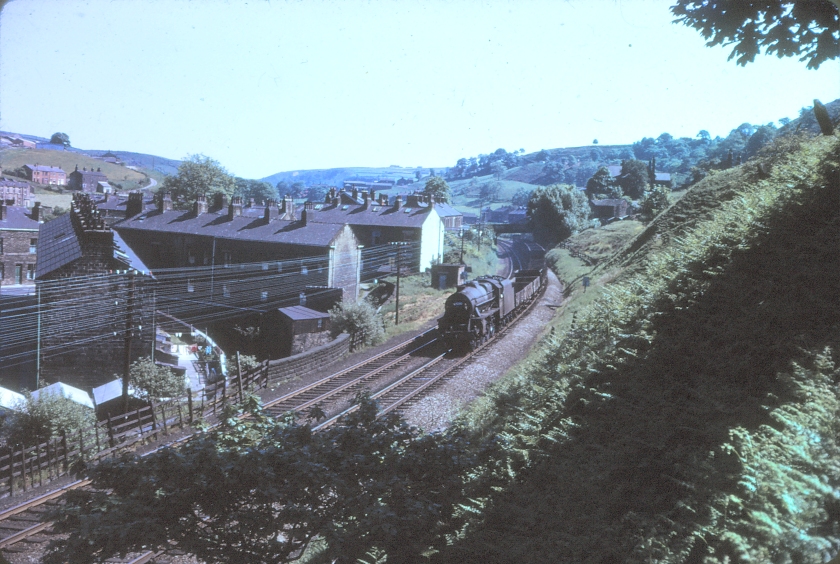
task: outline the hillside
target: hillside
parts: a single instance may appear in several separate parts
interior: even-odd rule
[[[510,374],[461,420],[461,429],[478,437],[500,437],[509,484],[485,500],[483,517],[454,545],[432,559],[437,562],[779,562],[822,563],[840,553],[840,450],[836,423],[840,410],[838,358],[840,351],[840,255],[836,254],[840,233],[840,143],[837,138],[782,138],[745,165],[712,174],[693,187],[611,259],[596,268],[561,269],[558,275],[570,282],[566,306],[531,362]],[[594,284],[584,295],[579,280],[586,273]],[[760,175],[759,160],[770,173]]]
[[[409,168],[405,167],[392,166],[390,167],[350,167],[326,169],[303,170],[279,172],[261,179],[274,185],[281,181],[285,181],[290,183],[301,182],[308,186],[314,184],[323,184],[341,187],[344,181],[355,180],[361,181],[392,180],[397,181],[402,179],[414,181],[418,172],[423,176],[428,176],[430,170],[442,171],[443,169],[432,167],[432,169],[420,167]]]
[[[132,190],[148,185],[148,176],[144,173],[127,168],[123,166],[94,159],[84,153],[69,151],[59,151],[43,149],[27,149],[10,148],[0,150],[0,167],[6,172],[21,167],[26,164],[37,164],[61,167],[68,175],[78,166],[80,170],[84,167],[95,169],[99,168],[108,177],[109,183],[119,190]]]

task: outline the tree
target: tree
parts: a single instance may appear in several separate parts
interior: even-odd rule
[[[502,187],[501,183],[497,181],[491,181],[483,184],[480,189],[480,196],[482,200],[486,200],[495,201],[498,197],[500,191]]]
[[[588,198],[591,199],[605,196],[609,198],[621,197],[621,188],[615,182],[607,167],[600,167],[595,173],[587,182],[585,191]]]
[[[174,175],[166,177],[162,185],[162,190],[171,192],[173,205],[181,209],[187,209],[196,198],[201,195],[211,195],[217,193],[221,193],[229,197],[234,195],[236,188],[235,179],[215,159],[200,155],[188,155],[179,167],[178,172]]]
[[[653,187],[650,191],[646,192],[641,203],[641,213],[643,220],[648,221],[652,219],[663,210],[668,207],[669,203],[668,194],[670,190],[664,186],[658,185]]]
[[[362,341],[364,345],[374,345],[384,340],[384,331],[382,319],[378,316],[375,308],[368,301],[362,300],[355,303],[343,302],[330,310],[331,330],[333,338],[344,331],[352,336],[359,334],[363,336]]]
[[[728,59],[737,58],[736,63],[742,66],[754,60],[756,55],[763,50],[768,54],[775,54],[779,57],[799,56],[799,60],[807,63],[808,68],[817,69],[823,62],[840,57],[840,10],[837,3],[827,0],[814,0],[794,2],[789,0],[767,0],[760,2],[679,0],[670,10],[677,17],[675,21],[698,30],[706,40],[706,46],[735,45]]]
[[[518,189],[512,198],[511,203],[516,206],[525,206],[527,205],[533,191],[534,190],[522,187]]]
[[[130,367],[129,377],[130,381],[138,392],[141,398],[145,400],[158,400],[165,398],[180,397],[185,391],[185,384],[184,379],[169,368],[155,364],[149,357],[143,357],[133,362]]]
[[[500,161],[494,161],[490,166],[491,172],[497,180],[501,179],[501,175],[502,176],[506,169],[504,163]]]
[[[621,174],[618,182],[621,187],[623,194],[633,199],[638,199],[643,197],[645,191],[650,182],[650,178],[648,166],[645,162],[634,159],[622,161],[622,165]]]
[[[434,196],[435,201],[440,202],[449,202],[451,197],[449,184],[441,177],[437,176],[431,176],[426,182],[423,194]]]
[[[237,177],[235,179],[236,187],[234,195],[242,197],[244,201],[249,201],[252,197],[257,204],[263,203],[269,200],[278,200],[278,191],[268,183],[263,181],[245,179]]]
[[[51,136],[50,143],[55,144],[61,145],[65,147],[70,147],[70,140],[69,136],[65,133],[60,132],[56,132]]]
[[[527,214],[534,230],[534,236],[537,241],[552,246],[556,244],[582,228],[589,215],[589,208],[585,195],[573,186],[560,184],[555,184],[544,187],[539,187],[535,189],[528,203]]]
[[[92,409],[55,393],[46,393],[42,391],[35,400],[30,392],[24,392],[24,400],[6,419],[3,425],[3,433],[9,445],[20,445],[31,446],[58,436],[63,432],[70,434],[92,426],[96,420]]]
[[[48,564],[101,562],[116,555],[167,547],[167,540],[203,561],[223,563],[259,562],[272,564],[295,561],[316,536],[324,541],[324,561],[350,563],[375,550],[394,562],[421,562],[425,553],[444,549],[448,538],[462,529],[471,500],[488,494],[490,485],[500,484],[490,472],[482,472],[494,451],[491,447],[471,450],[468,441],[458,436],[441,433],[423,434],[394,415],[377,418],[377,404],[363,396],[357,398],[358,409],[339,423],[317,433],[289,418],[279,421],[262,412],[257,398],[248,397],[243,407],[250,417],[239,420],[229,408],[223,415],[221,428],[196,438],[178,449],[165,448],[143,457],[132,454],[105,460],[88,470],[93,488],[73,491],[54,515],[56,529],[70,535],[51,543],[44,561]]]

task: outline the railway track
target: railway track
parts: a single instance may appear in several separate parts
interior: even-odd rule
[[[540,292],[523,311],[492,338],[466,356],[453,358],[447,357],[449,350],[432,356],[420,366],[400,375],[417,357],[417,353],[424,349],[432,350],[439,340],[434,336],[436,329],[430,329],[409,342],[398,345],[355,365],[264,404],[264,410],[276,418],[292,411],[302,415],[307,409],[329,402],[336,403],[376,380],[395,379],[371,395],[380,405],[380,416],[404,409],[446,378],[471,362],[487,347],[500,338],[532,309],[542,295],[545,285]],[[68,490],[88,486],[90,480],[80,480],[49,492],[0,513],[0,551],[20,552],[20,543],[45,543],[52,523],[43,520],[43,516],[58,503],[61,496]],[[163,551],[151,551],[120,560],[109,560],[109,562],[139,564],[155,561],[163,564],[167,559]],[[341,411],[313,428],[317,431],[333,424],[358,407],[352,406]],[[518,260],[511,246],[507,248],[510,255],[510,271],[515,271],[514,260]],[[190,440],[191,435],[165,447]]]

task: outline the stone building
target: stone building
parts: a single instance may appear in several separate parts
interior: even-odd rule
[[[28,180],[39,184],[52,185],[57,185],[61,186],[66,185],[66,173],[59,167],[39,165],[37,163],[33,165],[27,164],[23,167],[27,175]]]
[[[27,207],[31,206],[34,193],[33,189],[28,183],[7,178],[0,178],[0,200],[11,206]]]
[[[70,212],[40,226],[36,279],[41,301],[41,336],[40,340],[41,378],[50,381],[61,381],[88,390],[113,379],[115,374],[122,374],[127,350],[131,360],[150,354],[152,343],[152,297],[146,288],[150,281],[148,269],[114,231],[106,225],[88,194],[76,193],[73,198]]]
[[[351,228],[346,223],[323,223],[315,221],[311,210],[302,210],[299,215],[290,196],[278,204],[271,201],[267,206],[244,206],[240,198],[233,198],[229,205],[219,196],[210,206],[202,195],[189,211],[174,210],[169,194],[162,194],[154,211],[144,211],[139,194],[130,196],[126,220],[114,224],[114,228],[152,270],[191,267],[209,267],[211,274],[195,280],[190,293],[203,295],[211,301],[223,300],[242,291],[253,293],[254,305],[274,303],[284,295],[296,299],[306,286],[323,286],[343,289],[344,300],[355,301],[358,292],[360,256],[359,241]],[[253,278],[263,278],[266,270],[282,275],[282,284],[273,283],[270,288],[253,282]]]
[[[0,203],[0,282],[4,285],[31,285],[35,283],[36,262],[38,246],[41,208],[37,205],[31,210],[18,206],[8,206],[4,203]]]
[[[68,188],[91,193],[97,192],[99,183],[108,183],[107,176],[101,172],[101,167],[94,171],[92,167],[89,171],[85,166],[82,170],[78,170],[78,165],[76,165],[75,170],[69,174],[67,181]]]

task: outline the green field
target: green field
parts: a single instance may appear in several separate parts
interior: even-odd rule
[[[42,149],[26,149],[11,148],[0,150],[0,166],[4,170],[9,170],[24,166],[26,164],[35,164],[60,167],[69,175],[77,165],[80,169],[84,167],[95,169],[99,168],[107,177],[109,182],[116,190],[123,191],[135,190],[148,185],[148,177],[144,173],[126,168],[122,166],[97,160],[76,152],[68,151],[58,151]]]

